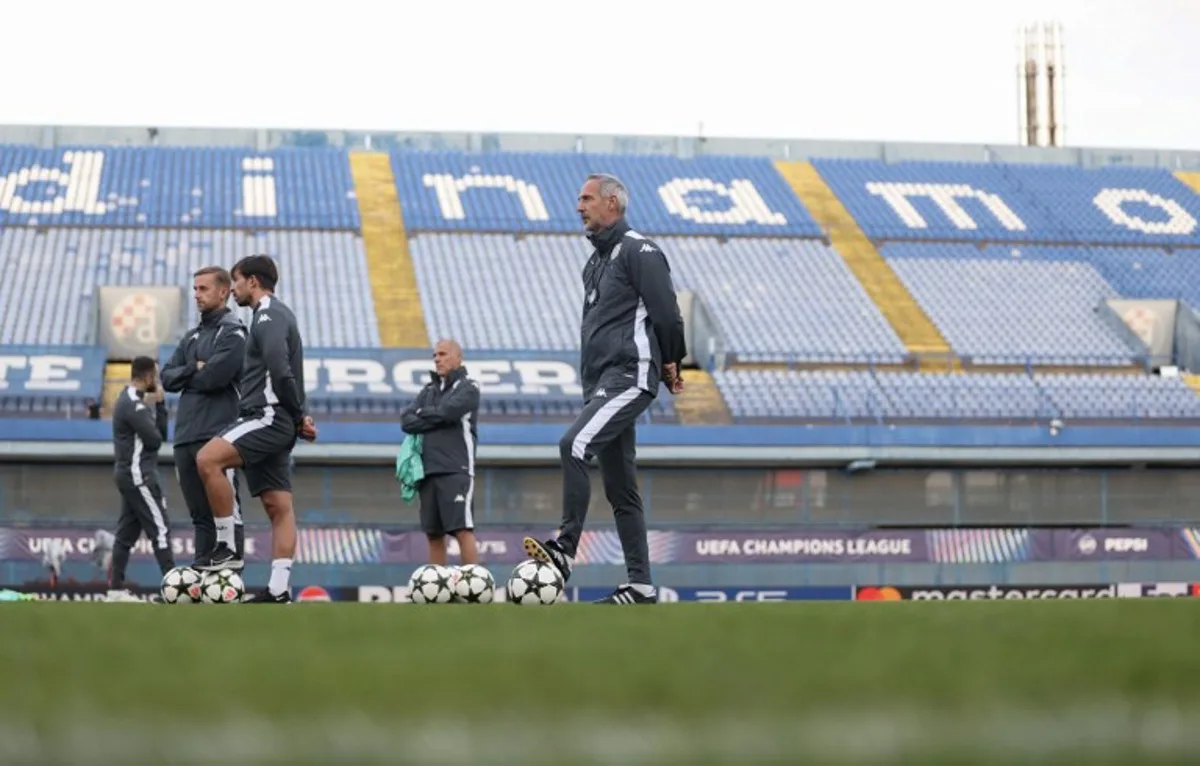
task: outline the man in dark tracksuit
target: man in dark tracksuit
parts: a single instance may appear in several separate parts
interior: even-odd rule
[[[563,519],[556,539],[541,542],[525,538],[526,554],[556,567],[566,581],[570,575],[591,498],[587,459],[597,457],[607,498],[612,506],[630,581],[599,602],[621,604],[657,603],[657,592],[652,583],[644,513],[637,483],[635,422],[657,395],[661,380],[674,395],[684,390],[678,365],[687,354],[683,324],[666,257],[655,243],[631,229],[624,217],[629,195],[621,181],[604,173],[588,177],[580,193],[578,210],[595,250],[583,271],[584,303],[581,327],[581,371],[585,408],[560,442],[564,479]]]
[[[455,340],[442,340],[435,346],[435,371],[431,372],[431,380],[402,414],[402,428],[407,434],[423,434],[422,461],[425,478],[419,485],[421,526],[428,539],[430,564],[447,565],[446,533],[453,535],[459,543],[462,564],[478,564],[478,548],[474,533],[473,507],[478,411],[480,396],[477,384],[469,378],[462,364],[462,349]]]
[[[161,372],[162,385],[167,392],[182,393],[178,406],[174,439],[174,457],[178,481],[193,522],[195,558],[198,562],[216,547],[216,531],[213,513],[196,465],[196,456],[207,441],[218,434],[237,417],[239,397],[238,384],[245,355],[246,329],[227,305],[231,284],[230,274],[222,267],[208,266],[194,274],[194,296],[201,318],[199,325],[185,335]],[[236,552],[241,557],[244,549],[244,528],[240,506],[237,473],[232,469],[226,472],[233,489]]]
[[[157,362],[145,356],[132,360],[130,385],[119,394],[114,404],[112,423],[115,464],[114,477],[122,499],[122,509],[117,526],[113,546],[109,601],[137,600],[125,588],[125,577],[131,549],[143,531],[151,542],[158,563],[163,575],[174,566],[165,502],[159,481],[157,466],[158,451],[167,434],[168,415],[162,390],[158,387]]]
[[[297,541],[297,534],[291,478],[293,449],[298,438],[313,442],[317,437],[316,425],[308,413],[304,382],[304,349],[297,321],[291,309],[273,294],[280,276],[274,260],[266,255],[251,255],[240,260],[231,270],[233,296],[239,306],[253,306],[240,389],[239,417],[202,448],[196,460],[213,511],[218,546],[195,565],[200,570],[242,569],[245,561],[234,549],[233,492],[224,472],[241,466],[251,496],[260,499],[272,525],[272,557],[270,578],[266,588],[255,595],[249,603],[290,603],[290,578]]]

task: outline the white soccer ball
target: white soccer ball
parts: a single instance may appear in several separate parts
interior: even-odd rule
[[[448,567],[431,564],[418,567],[412,574],[409,582],[410,598],[413,603],[421,604],[430,603],[436,604],[449,603],[453,597],[453,573]]]
[[[492,603],[495,593],[495,581],[489,570],[479,564],[467,564],[459,567],[453,584],[454,594],[457,601],[468,603]]]
[[[202,577],[200,572],[188,566],[179,566],[170,570],[164,575],[160,587],[160,593],[163,601],[168,604],[181,603],[195,603],[201,601],[201,585]]]
[[[513,570],[507,582],[507,600],[518,605],[548,605],[557,602],[564,592],[564,582],[557,569],[540,561],[529,559],[518,564]]]
[[[218,604],[237,603],[241,601],[245,593],[244,581],[239,573],[231,569],[224,569],[217,571],[211,571],[203,574],[200,584],[200,600],[204,603],[214,603]]]

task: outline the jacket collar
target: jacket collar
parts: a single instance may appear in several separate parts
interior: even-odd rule
[[[624,236],[631,228],[623,216],[611,226],[588,236],[587,238],[599,252],[609,252],[615,245],[619,243]]]
[[[467,377],[467,371],[465,365],[460,365],[460,367],[450,373],[447,377],[445,383],[447,385],[451,385],[459,380]],[[442,381],[436,370],[430,370],[430,376],[431,382],[442,387]]]
[[[208,312],[201,313],[200,322],[201,326],[213,326],[219,324],[224,317],[232,312],[228,307],[222,307]]]

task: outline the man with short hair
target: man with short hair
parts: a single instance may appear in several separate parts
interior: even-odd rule
[[[434,355],[435,370],[431,372],[430,381],[402,414],[401,422],[404,433],[423,435],[422,462],[425,477],[418,486],[421,526],[427,537],[430,563],[446,566],[448,557],[445,535],[453,535],[459,543],[462,564],[479,564],[478,547],[474,532],[473,506],[478,414],[480,395],[477,383],[469,378],[462,361],[462,349],[456,340],[446,339],[436,343]]]
[[[598,603],[621,604],[657,604],[657,590],[652,584],[645,516],[637,484],[635,423],[657,395],[661,380],[672,394],[681,394],[684,384],[678,367],[686,355],[684,328],[667,260],[658,244],[632,229],[625,218],[629,195],[624,183],[610,174],[590,174],[580,191],[577,209],[594,250],[583,271],[584,302],[581,326],[581,370],[585,407],[559,443],[563,470],[563,517],[557,538],[543,541],[525,537],[525,553],[556,568],[565,581],[570,577],[591,496],[587,461],[594,456],[598,461],[607,499],[612,506],[630,580]]]
[[[250,599],[250,603],[290,603],[290,577],[297,540],[291,481],[291,454],[298,437],[313,442],[317,437],[316,425],[307,413],[303,365],[303,343],[293,311],[274,295],[279,278],[276,264],[268,255],[251,255],[240,260],[231,270],[233,296],[239,306],[253,306],[240,389],[239,418],[199,450],[197,465],[213,511],[218,545],[196,565],[201,571],[242,570],[245,561],[234,549],[233,489],[224,472],[242,467],[251,496],[260,498],[271,522],[273,559],[268,587]]]
[[[132,548],[143,531],[151,542],[161,572],[165,575],[174,565],[165,500],[160,485],[157,467],[158,451],[167,436],[168,416],[162,389],[158,386],[157,361],[141,355],[132,361],[130,383],[118,396],[114,404],[112,423],[115,464],[114,477],[123,503],[114,538],[108,600],[141,602],[125,588],[125,576]]]
[[[214,515],[196,464],[200,449],[237,417],[239,397],[238,384],[245,356],[246,328],[227,305],[233,282],[227,270],[218,266],[207,266],[195,272],[193,284],[194,299],[201,318],[198,326],[184,335],[174,353],[161,372],[162,387],[169,392],[180,393],[174,438],[174,457],[178,481],[193,522],[196,563],[214,550],[217,542]],[[236,470],[228,469],[225,474],[233,489],[234,551],[243,557],[244,531]]]

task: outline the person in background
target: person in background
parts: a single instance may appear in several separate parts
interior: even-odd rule
[[[195,562],[199,562],[216,548],[217,538],[213,511],[197,466],[197,455],[207,442],[237,418],[239,402],[238,385],[245,357],[246,328],[227,305],[233,280],[225,268],[209,266],[196,271],[193,277],[194,300],[200,315],[199,325],[184,335],[174,353],[161,372],[163,389],[180,394],[174,438],[174,458],[179,485],[193,523]],[[244,550],[244,531],[236,470],[228,469],[225,474],[233,491],[234,551],[241,558]]]
[[[422,461],[425,476],[418,484],[421,526],[427,537],[430,563],[445,566],[448,556],[445,536],[453,535],[459,543],[462,564],[479,564],[478,546],[474,533],[473,505],[478,413],[480,395],[478,384],[469,378],[462,361],[462,348],[454,339],[444,339],[436,344],[430,381],[402,414],[401,425],[405,434],[423,434]]]
[[[174,565],[166,507],[157,469],[158,452],[167,435],[168,415],[162,390],[158,382],[157,361],[140,355],[132,361],[130,383],[115,401],[112,421],[113,441],[115,457],[114,476],[123,503],[114,538],[108,601],[143,603],[125,588],[125,577],[132,547],[143,531],[151,542],[161,573],[165,575]]]

